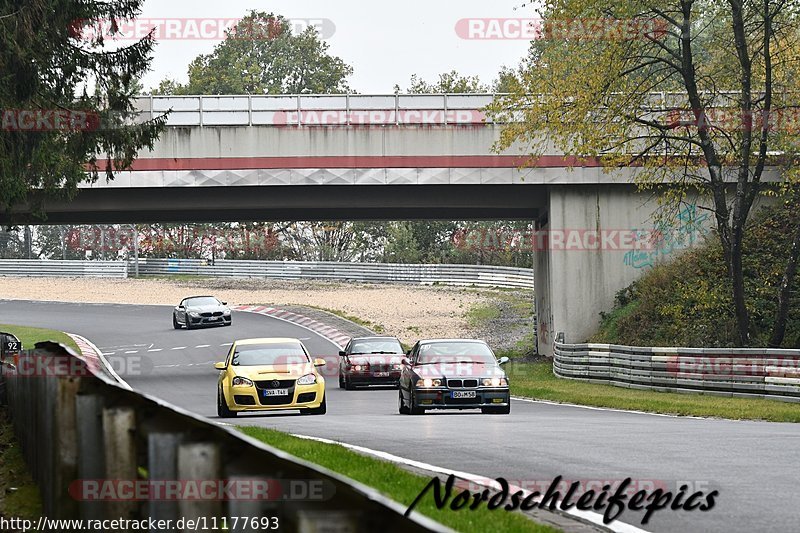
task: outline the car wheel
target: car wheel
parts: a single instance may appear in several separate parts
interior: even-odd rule
[[[307,410],[308,414],[313,415],[321,415],[326,414],[326,398],[323,392],[323,397],[320,406],[317,408],[312,408]]]
[[[232,418],[237,416],[237,413],[229,409],[223,395],[222,391],[218,389],[217,404],[217,413],[219,417],[224,418]]]
[[[227,327],[232,326],[232,320],[230,321],[225,323],[224,326]]]
[[[179,330],[177,329],[181,329],[181,325],[180,324],[177,320],[176,316],[173,312],[173,321],[172,319],[174,329]]]
[[[408,407],[405,405],[403,397],[402,391],[400,388],[399,393],[399,399],[398,408],[399,414],[407,415],[410,414]]]
[[[340,369],[340,371],[338,381],[339,387],[340,389],[344,389],[345,387],[345,379],[341,371]]]
[[[510,414],[510,404],[506,406],[496,407],[484,407],[480,409],[483,414]]]
[[[185,325],[187,330],[190,330],[194,328],[195,327],[191,324],[191,320],[187,312],[185,315]]]
[[[413,390],[410,395],[410,404],[409,411],[411,415],[419,415],[425,413],[425,409],[416,405]]]

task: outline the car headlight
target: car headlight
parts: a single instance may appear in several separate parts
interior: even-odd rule
[[[393,370],[400,370],[402,369],[402,365],[400,364],[393,364],[392,367]]]
[[[297,382],[298,385],[308,385],[316,383],[316,375],[314,374],[307,374],[298,379]]]
[[[225,316],[229,316],[231,313],[231,311],[229,310],[224,310],[224,312],[223,312]]]
[[[488,387],[499,387],[508,385],[507,379],[499,377],[493,377],[491,378],[484,378],[482,381],[483,386]]]
[[[351,368],[355,371],[365,371],[368,369],[368,365],[355,365]]]
[[[195,312],[190,312],[189,315],[194,318],[198,318],[200,315],[199,313]]]
[[[441,386],[442,380],[438,379],[425,378],[418,381],[417,384],[422,387],[425,388],[437,387]]]
[[[253,384],[252,380],[249,379],[244,377],[238,376],[237,376],[233,378],[232,383],[233,386],[252,386]]]

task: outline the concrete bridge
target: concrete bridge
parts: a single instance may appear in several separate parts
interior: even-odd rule
[[[492,151],[502,125],[488,123],[481,108],[491,101],[492,95],[300,95],[296,96],[172,97],[143,97],[137,101],[143,119],[173,109],[167,129],[151,151],[142,153],[130,172],[121,172],[112,183],[84,184],[75,202],[48,205],[48,223],[113,223],[165,221],[387,219],[532,219],[541,234],[515,237],[531,243],[536,252],[534,260],[540,351],[550,355],[556,331],[565,331],[567,343],[582,341],[596,330],[600,311],[609,309],[618,290],[634,281],[645,268],[700,240],[712,221],[695,205],[676,217],[667,234],[681,236],[652,246],[647,234],[655,229],[651,217],[654,205],[631,184],[635,168],[606,174],[595,161],[577,163],[553,149],[523,169],[526,147],[517,145],[500,155]],[[470,246],[497,246],[509,236],[465,236]]]

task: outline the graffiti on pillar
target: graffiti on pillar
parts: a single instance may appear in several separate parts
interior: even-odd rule
[[[651,267],[660,259],[682,249],[693,247],[698,240],[705,236],[707,232],[706,224],[709,219],[709,213],[698,214],[697,204],[689,204],[678,213],[673,219],[655,224],[652,230],[637,230],[637,238],[642,239],[651,239],[650,243],[627,252],[623,259],[625,265],[637,269]]]

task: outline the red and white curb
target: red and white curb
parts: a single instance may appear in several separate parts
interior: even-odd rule
[[[76,334],[66,333],[76,344],[80,351],[80,356],[84,361],[89,369],[95,374],[103,372],[108,374],[124,388],[131,390],[131,388],[117,373],[105,357],[99,348],[86,338]]]
[[[234,310],[259,314],[286,321],[303,327],[325,338],[330,341],[341,349],[349,342],[351,336],[321,322],[296,313],[277,308],[262,306],[252,306],[242,305],[231,308]]]

